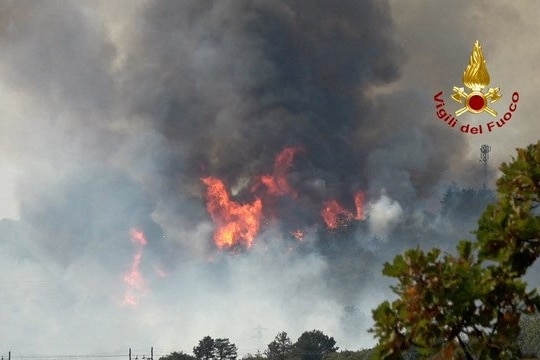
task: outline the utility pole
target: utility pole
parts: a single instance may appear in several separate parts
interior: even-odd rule
[[[149,360],[153,360],[153,356],[154,350],[153,352],[153,347],[151,347],[150,356],[149,358],[144,355],[143,355],[142,359]],[[133,349],[129,348],[129,360],[132,360],[132,350]],[[138,356],[135,356],[135,360],[139,359],[138,358]]]

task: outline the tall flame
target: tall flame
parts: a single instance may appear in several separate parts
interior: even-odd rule
[[[299,194],[288,184],[287,176],[292,166],[295,155],[303,149],[300,147],[289,147],[282,150],[276,157],[274,163],[274,170],[272,175],[263,175],[259,177],[260,183],[266,186],[268,193],[275,196],[281,196],[288,195],[295,197]],[[257,183],[252,190],[255,191],[258,185]]]
[[[463,74],[462,80],[464,85],[474,91],[479,91],[490,83],[490,76],[487,69],[486,62],[483,55],[481,47],[478,40],[476,40],[472,52],[468,65],[466,69]]]
[[[219,248],[232,247],[237,244],[242,244],[249,248],[252,246],[253,240],[259,230],[262,213],[262,201],[258,198],[251,203],[242,205],[231,200],[224,184],[220,179],[213,177],[207,177],[202,179],[203,183],[207,186],[206,199],[207,197],[207,209],[212,219],[217,226],[214,236],[215,243]]]
[[[147,245],[147,241],[142,231],[135,229],[131,229],[130,233],[131,237],[131,240],[135,246],[135,251],[130,269],[123,275],[123,280],[127,287],[124,297],[123,303],[130,306],[134,306],[138,305],[140,297],[146,290],[145,281],[139,269],[142,260],[143,248]]]
[[[364,212],[363,208],[364,198],[364,193],[360,191],[359,191],[354,194],[354,199],[356,210],[356,220],[360,220],[364,219]]]
[[[298,193],[289,183],[287,178],[297,153],[304,150],[302,147],[289,147],[282,150],[276,157],[272,174],[259,176],[254,179],[254,184],[248,189],[255,198],[251,203],[241,204],[231,199],[229,192],[223,181],[215,177],[205,177],[200,180],[207,186],[205,196],[207,210],[216,227],[214,234],[214,241],[219,249],[233,248],[239,245],[249,248],[253,245],[254,240],[260,229],[264,208],[264,216],[274,216],[272,208],[277,197],[286,196],[296,198]],[[363,208],[364,195],[361,191],[354,194],[355,213],[345,208],[336,200],[326,201],[320,213],[328,228],[335,229],[341,226],[345,226],[352,221],[364,219]],[[290,233],[297,239],[301,241],[304,237],[304,230],[298,229]]]

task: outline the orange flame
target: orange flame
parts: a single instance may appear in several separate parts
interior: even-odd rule
[[[276,157],[274,163],[274,170],[272,175],[262,175],[259,179],[262,184],[266,186],[268,193],[277,196],[290,195],[295,198],[298,195],[296,191],[291,187],[287,180],[287,176],[293,163],[294,157],[299,151],[304,150],[300,147],[289,147],[282,150]]]
[[[207,177],[200,179],[207,187],[205,196],[207,210],[216,227],[214,234],[214,241],[218,248],[232,248],[238,245],[248,248],[252,246],[255,237],[259,232],[263,215],[263,198],[265,207],[272,206],[272,200],[279,196],[290,196],[295,198],[299,195],[290,185],[287,178],[297,152],[304,151],[301,146],[284,148],[275,158],[273,171],[271,175],[264,175],[256,177],[253,186],[249,189],[256,198],[252,203],[242,204],[231,200],[229,192],[221,179],[214,177]],[[363,207],[364,195],[361,191],[354,195],[356,214],[340,205],[336,200],[325,201],[321,215],[329,229],[335,229],[354,220],[360,220],[364,219]],[[292,235],[300,241],[304,239],[304,232],[300,230],[292,231]],[[265,215],[272,214],[272,209],[265,208]]]
[[[351,221],[354,219],[354,215],[348,210],[344,208],[335,200],[331,200],[324,203],[324,207],[321,212],[321,215],[326,224],[328,228],[333,229],[337,229],[341,223],[346,223]]]
[[[354,198],[356,210],[356,220],[360,220],[364,219],[364,212],[363,208],[364,198],[364,193],[360,191],[359,191],[355,193]]]
[[[207,198],[207,209],[212,219],[217,226],[214,236],[215,243],[219,248],[232,247],[237,244],[242,244],[249,248],[252,246],[253,240],[259,230],[262,212],[262,201],[258,198],[250,204],[241,205],[231,200],[224,184],[220,179],[211,177],[200,179],[206,184],[207,188],[206,196]]]
[[[139,230],[135,229],[131,229],[130,232],[131,238],[134,243],[139,246],[145,246],[147,245],[147,241],[145,237],[143,232]]]
[[[135,229],[130,230],[131,240],[135,246],[135,252],[132,263],[129,270],[123,275],[123,280],[127,287],[123,302],[126,305],[134,306],[138,305],[140,296],[146,289],[144,279],[139,269],[142,260],[143,248],[147,245],[147,241],[142,231]]]
[[[355,205],[356,209],[356,215],[347,209],[346,209],[336,200],[326,201],[322,210],[321,211],[321,215],[326,224],[329,229],[336,229],[341,226],[351,222],[354,220],[361,220],[364,218],[363,209],[364,194],[361,192],[357,192],[354,196]]]
[[[297,240],[302,241],[303,241],[304,236],[304,232],[301,230],[296,230],[292,232],[292,234]]]

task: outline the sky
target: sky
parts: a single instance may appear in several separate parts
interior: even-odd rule
[[[231,338],[242,354],[263,350],[279,331],[287,331],[294,341],[303,331],[319,329],[335,338],[340,349],[359,349],[376,343],[367,330],[371,325],[371,309],[390,296],[389,280],[381,277],[382,263],[420,240],[412,235],[420,229],[439,234],[449,248],[469,230],[425,220],[439,209],[442,193],[453,182],[465,187],[494,184],[499,163],[511,160],[515,149],[537,141],[540,128],[535,115],[540,47],[538,43],[540,4],[530,1],[281,1],[52,1],[0,0],[0,245],[0,302],[0,355],[12,351],[13,357],[35,354],[125,354],[130,347],[140,354],[190,351],[206,335]],[[436,118],[434,95],[443,90],[446,108],[453,112],[460,107],[450,99],[452,87],[459,86],[475,40],[480,40],[491,79],[490,87],[500,87],[503,98],[491,106],[503,116],[515,91],[519,93],[517,108],[508,124],[481,134],[465,134]],[[253,202],[255,196],[265,196],[264,219],[249,251],[218,250],[212,238],[218,225],[207,211],[204,177],[220,178],[239,205]],[[320,207],[333,198],[352,210],[354,192],[364,193],[365,218],[343,235],[326,232],[320,217]],[[262,185],[252,190],[263,175],[283,176],[294,192],[271,197]],[[489,114],[461,114],[459,125],[492,122]],[[289,165],[280,170],[274,158],[287,148],[298,149]],[[487,180],[479,163],[479,146],[491,145]],[[305,235],[302,241],[291,239],[290,231],[301,228]]]

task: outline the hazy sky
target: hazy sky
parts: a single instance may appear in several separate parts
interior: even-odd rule
[[[0,0],[0,219],[0,287],[0,355],[12,350],[14,356],[33,354],[124,354],[130,346],[141,354],[154,345],[156,354],[190,350],[205,335],[230,338],[243,354],[263,350],[279,331],[288,331],[294,341],[304,330],[319,329],[334,337],[343,350],[374,345],[369,329],[372,309],[388,295],[387,281],[377,277],[383,262],[367,263],[353,290],[335,283],[352,274],[339,274],[339,250],[308,245],[295,249],[283,237],[283,229],[305,226],[306,240],[318,244],[316,219],[321,203],[330,197],[346,201],[356,189],[364,191],[372,213],[365,233],[356,233],[353,240],[363,247],[382,246],[388,256],[402,247],[388,235],[401,219],[437,207],[443,189],[453,181],[472,187],[484,183],[478,161],[480,144],[491,144],[490,168],[511,159],[515,148],[537,141],[540,127],[536,114],[540,49],[538,42],[540,3],[532,1],[272,1],[20,1]],[[300,195],[299,200],[282,199],[273,205],[282,216],[266,223],[252,250],[239,256],[217,251],[212,247],[213,224],[205,209],[201,176],[218,176],[243,196],[243,185],[258,175],[271,173],[275,155],[287,146],[303,146],[288,179]],[[519,92],[518,107],[510,122],[483,135],[462,134],[436,118],[433,96],[442,90],[450,112],[460,107],[450,99],[452,86],[459,86],[475,39],[481,43],[491,77],[491,87],[500,86],[502,99],[491,106],[504,115],[514,91]],[[488,123],[490,114],[459,116],[460,123]],[[381,244],[367,244],[371,235],[383,237]],[[131,230],[144,231],[146,244]]]

